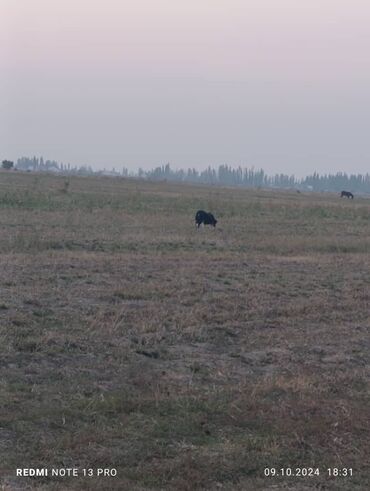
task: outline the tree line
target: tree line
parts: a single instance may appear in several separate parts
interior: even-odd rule
[[[14,168],[25,171],[45,171],[65,174],[86,175],[104,175],[130,177],[161,181],[161,180],[187,182],[216,185],[236,186],[252,188],[274,188],[338,192],[342,190],[348,190],[354,192],[370,193],[370,174],[348,174],[340,171],[334,174],[320,174],[316,172],[303,178],[297,178],[293,175],[281,174],[269,175],[262,169],[235,167],[226,164],[220,165],[216,168],[210,166],[202,171],[194,168],[182,169],[172,169],[170,164],[163,165],[147,170],[140,168],[136,171],[129,171],[125,166],[119,171],[115,169],[94,171],[90,166],[74,166],[57,162],[53,160],[44,160],[43,157],[37,158],[22,157],[18,159]],[[3,168],[9,169],[9,161],[3,161]]]

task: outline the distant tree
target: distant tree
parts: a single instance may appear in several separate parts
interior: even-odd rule
[[[2,168],[8,170],[12,169],[14,166],[14,162],[7,160],[3,160],[2,163]]]

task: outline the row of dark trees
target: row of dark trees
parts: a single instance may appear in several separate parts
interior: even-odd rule
[[[16,167],[20,170],[43,171],[60,172],[64,172],[68,173],[77,172],[79,169],[68,164],[59,163],[54,160],[44,160],[43,157],[37,158],[36,157],[30,158],[26,157],[22,157],[17,160]]]
[[[320,174],[316,172],[304,178],[297,178],[293,175],[282,174],[268,175],[261,169],[234,167],[227,165],[221,165],[217,168],[209,166],[206,170],[199,171],[194,168],[185,169],[172,169],[170,164],[159,166],[149,170],[139,168],[137,172],[130,172],[125,167],[121,171],[111,170],[94,171],[90,166],[73,166],[52,160],[44,160],[43,157],[37,158],[23,157],[17,160],[15,168],[28,171],[46,171],[66,174],[87,175],[105,175],[129,177],[137,177],[152,180],[158,180],[177,181],[217,185],[238,186],[253,188],[277,188],[319,191],[335,191],[348,190],[354,192],[370,193],[370,174],[353,174],[349,175],[341,172],[334,174]]]
[[[315,173],[300,179],[292,175],[287,175],[282,173],[271,176],[266,174],[263,169],[245,168],[240,167],[234,168],[227,165],[220,165],[217,169],[210,167],[202,171],[198,171],[195,169],[181,170],[172,170],[169,164],[145,172],[139,169],[138,176],[148,178],[154,180],[162,180],[185,181],[233,186],[240,186],[254,188],[277,188],[320,191],[333,191],[350,190],[356,192],[370,193],[370,174],[350,174],[339,172],[335,174],[321,174]]]

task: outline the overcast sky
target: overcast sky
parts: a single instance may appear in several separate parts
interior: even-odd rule
[[[97,168],[148,168],[169,162],[173,167],[204,166],[225,164],[262,167],[269,173],[281,172],[302,175],[313,172],[370,172],[369,123],[370,119],[370,3],[366,0],[6,0],[0,0],[1,14],[0,39],[0,157],[14,159],[20,156],[39,156],[79,165],[87,164]]]

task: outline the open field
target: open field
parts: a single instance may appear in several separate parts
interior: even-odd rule
[[[369,370],[370,366],[370,199],[341,200],[337,195],[219,188],[105,178],[67,178],[44,175],[0,172],[0,259],[1,263],[0,334],[1,343],[0,414],[0,483],[4,490],[26,489],[173,490],[306,490],[311,489],[370,490]],[[117,468],[117,477],[32,478],[15,477],[16,467]],[[264,467],[320,467],[320,477],[264,477]],[[199,208],[213,212],[219,221],[216,228],[194,229],[194,213]],[[328,478],[326,467],[353,468],[353,477]]]

